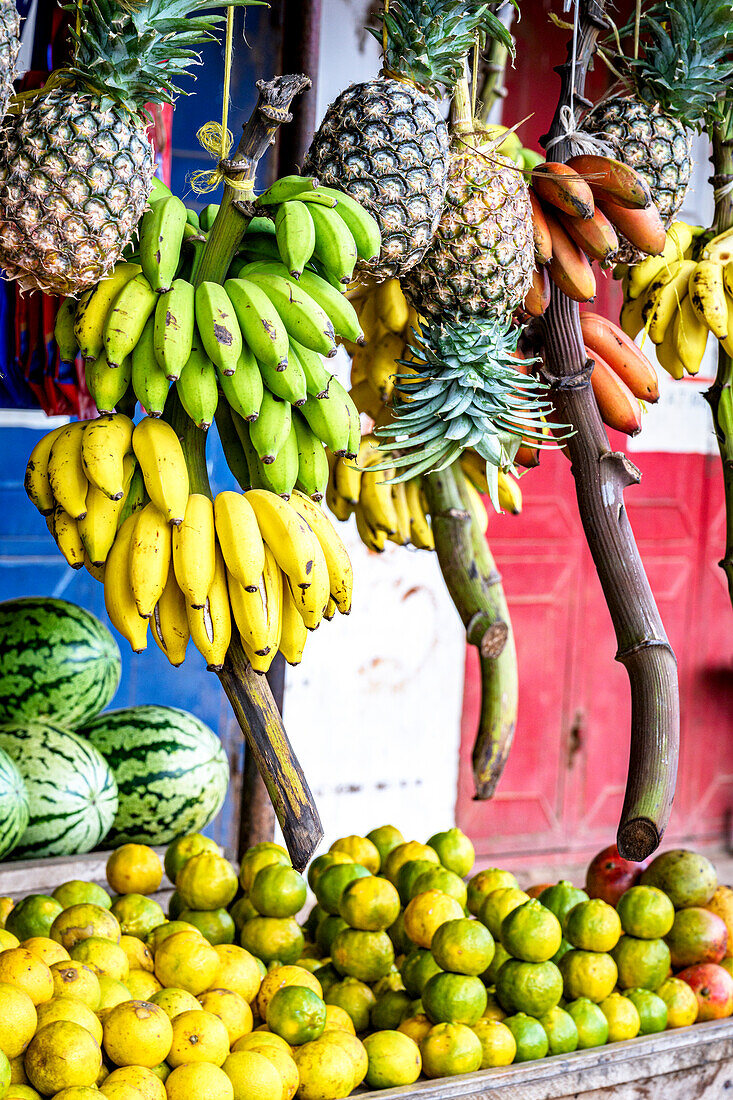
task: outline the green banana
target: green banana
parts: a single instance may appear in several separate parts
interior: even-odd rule
[[[74,331],[75,316],[77,307],[77,300],[71,297],[66,297],[61,304],[57,312],[54,328],[54,337],[59,353],[60,359],[65,362],[73,362],[79,350],[78,344]]]
[[[343,288],[339,290],[316,273],[305,269],[296,283],[283,264],[260,261],[249,266],[245,276],[250,280],[255,273],[280,276],[295,285],[317,303],[329,318],[336,334],[355,343],[364,344],[364,336],[357,313],[352,304],[343,292]]]
[[[281,257],[277,242],[273,236],[266,234],[252,234],[244,239],[241,252],[241,257],[244,262],[260,259],[268,261],[280,261]]]
[[[85,373],[87,388],[100,414],[111,414],[125,395],[131,378],[131,356],[126,357],[118,367],[112,367],[108,362],[103,352],[93,361],[88,361],[85,365]]]
[[[231,418],[248,470],[248,480],[251,488],[267,488],[261,476],[264,469],[250,440],[248,423],[232,411]]]
[[[280,257],[291,275],[298,278],[303,269],[310,259],[316,246],[316,231],[313,219],[307,205],[294,199],[278,206],[275,222],[277,248]]]
[[[381,250],[381,234],[378,222],[368,211],[349,194],[327,187],[319,187],[317,193],[322,193],[337,200],[335,211],[343,220],[349,229],[354,239],[359,260],[372,261],[378,258]]]
[[[350,412],[343,398],[345,391],[334,376],[330,381],[327,394],[324,398],[309,397],[303,405],[301,411],[313,432],[328,448],[333,454],[340,457],[345,455],[350,445],[352,434]]]
[[[275,226],[272,219],[263,215],[259,215],[252,218],[248,224],[245,234],[245,239],[251,235],[265,234],[275,237]]]
[[[144,275],[140,273],[126,283],[115,299],[104,323],[104,350],[108,363],[113,367],[119,366],[131,353],[138,341],[145,325],[157,302],[157,296]]]
[[[194,329],[194,304],[195,294],[193,286],[184,279],[175,279],[170,289],[159,297],[155,310],[154,329],[154,345],[157,362],[168,380],[173,381],[178,378],[190,355],[193,343]]]
[[[185,205],[178,197],[170,194],[155,202],[151,209],[145,211],[140,222],[139,237],[139,254],[143,273],[154,291],[163,292],[170,289],[179,261],[184,232],[187,221],[187,213]]]
[[[316,397],[324,396],[327,391],[329,381],[332,376],[324,364],[322,357],[317,353],[291,339],[289,351],[289,366],[294,359],[300,365],[305,378],[307,393]]]
[[[308,423],[299,412],[293,411],[292,420],[297,440],[299,460],[298,467],[297,488],[316,501],[322,500],[325,493],[329,477],[329,465],[325,449],[321,441],[315,436]]]
[[[148,197],[148,206],[152,207],[152,205],[172,194],[172,193],[165,183],[158,176],[153,176],[151,183],[151,190]]]
[[[262,194],[254,200],[256,206],[278,205],[296,197],[300,197],[303,193],[313,191],[318,185],[318,181],[311,177],[295,175],[287,175],[276,181]]]
[[[296,406],[302,405],[307,396],[307,390],[306,381],[303,369],[294,355],[289,360],[285,370],[276,370],[259,361],[258,364],[264,385],[273,395]]]
[[[336,354],[335,332],[329,317],[313,298],[303,290],[295,280],[290,281],[277,274],[268,274],[256,269],[258,264],[248,265],[244,272],[247,279],[263,290],[277,310],[289,335],[308,347],[322,354],[329,356]]]
[[[242,418],[249,421],[258,417],[263,397],[263,380],[258,363],[251,349],[245,343],[234,375],[225,375],[218,370],[219,383],[226,401]]]
[[[315,231],[315,246],[312,253],[338,282],[348,284],[352,278],[357,259],[357,250],[353,235],[345,222],[336,211],[319,205],[311,205],[311,214]]]
[[[124,503],[117,520],[117,527],[118,531],[128,517],[141,510],[149,500],[145,487],[144,478],[141,467],[137,464],[131,478],[128,490],[124,499]]]
[[[216,370],[199,340],[194,338],[189,357],[176,383],[176,389],[182,405],[189,416],[199,429],[208,429],[213,421],[218,402],[218,390]]]
[[[242,333],[232,304],[224,287],[215,282],[203,282],[195,289],[195,312],[196,322],[203,346],[210,360],[225,374],[234,374],[243,344]]]
[[[342,393],[345,404],[349,417],[349,436],[346,448],[346,458],[351,460],[357,457],[360,447],[362,434],[361,429],[361,415],[349,392],[342,386],[338,379],[334,379],[337,392]]]
[[[170,383],[158,362],[155,350],[155,317],[151,315],[148,319],[140,338],[132,353],[132,364],[131,379],[133,392],[147,414],[157,418],[162,414],[168,394]]]
[[[250,440],[254,453],[254,459],[258,464],[257,475],[263,487],[276,494],[288,498],[294,487],[298,476],[299,459],[297,437],[291,420],[290,429],[286,438],[276,457],[271,463],[265,464],[257,459],[256,449],[251,441],[252,429],[256,426],[257,421],[249,425]],[[248,456],[248,463],[252,461]]]
[[[224,288],[228,295],[240,326],[243,337],[258,360],[277,370],[282,370],[287,363],[288,349],[288,333],[277,309],[264,290],[248,279],[240,278],[229,278],[224,284]]]
[[[199,223],[200,227],[203,231],[208,233],[212,227],[220,209],[220,205],[211,203],[204,207],[199,214]]]
[[[191,208],[186,208],[186,217],[187,223],[197,231],[200,229],[199,213]]]
[[[249,469],[239,436],[236,430],[234,422],[234,414],[226,401],[220,401],[217,410],[215,419],[225,459],[230,471],[242,490],[247,491],[251,486]]]
[[[277,398],[267,391],[263,395],[262,402],[258,418],[250,423],[250,439],[261,462],[267,465],[272,464],[285,443],[291,428],[291,406],[288,402]]]

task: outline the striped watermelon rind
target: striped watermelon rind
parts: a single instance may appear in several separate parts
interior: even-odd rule
[[[84,739],[52,723],[36,721],[0,725],[0,746],[14,762],[23,779],[28,796],[30,821],[12,854],[13,858],[36,858],[55,855],[82,854],[97,846],[111,827],[118,807],[117,785],[111,768],[96,748]]]
[[[27,827],[29,819],[29,800],[27,790],[22,775],[10,756],[0,748],[0,858],[6,856],[16,847]]]
[[[109,630],[91,613],[70,602],[53,598],[27,597],[0,602],[0,723],[39,719],[72,727],[87,721],[109,704],[119,685],[121,673],[121,659],[118,647]]]
[[[112,845],[130,842],[164,845],[179,836],[199,831],[215,817],[223,804],[229,780],[228,760],[219,739],[211,729],[193,715],[181,709],[154,705],[144,705],[105,712],[77,731],[80,736],[88,737],[110,764],[118,784],[119,808],[107,841]]]

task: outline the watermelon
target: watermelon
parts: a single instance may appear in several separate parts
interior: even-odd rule
[[[224,801],[229,779],[228,759],[216,734],[196,717],[183,710],[164,706],[144,705],[105,712],[78,730],[79,735],[88,738],[107,760],[115,775],[119,791],[119,808],[108,840],[112,846],[128,842],[164,845],[179,836],[199,831],[217,815]]]
[[[0,857],[5,856],[16,846],[27,826],[29,818],[29,802],[27,790],[20,772],[9,755],[0,749]]]
[[[0,746],[14,762],[24,781],[28,796],[30,821],[13,852],[13,858],[34,858],[45,856],[85,853],[98,845],[113,823],[118,803],[117,786],[111,769],[100,753],[87,741],[55,724],[38,721],[0,725]]]
[[[90,719],[108,705],[117,690],[121,674],[121,659],[117,645],[108,629],[94,616],[79,606],[64,600],[36,597],[8,600],[0,604],[0,723],[40,719],[73,727]]]

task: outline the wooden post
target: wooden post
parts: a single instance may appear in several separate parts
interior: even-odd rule
[[[240,860],[248,848],[264,841],[270,841],[274,839],[276,818],[274,809],[265,784],[258,771],[255,757],[245,743],[244,752],[244,761],[239,812],[238,847],[238,856]],[[285,662],[282,654],[278,652],[266,676],[273,699],[282,717],[284,698]]]

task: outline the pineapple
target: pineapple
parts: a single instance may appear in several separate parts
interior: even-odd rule
[[[718,115],[733,76],[729,37],[733,29],[730,4],[714,0],[675,0],[675,4],[659,3],[642,10],[641,25],[642,54],[638,57],[615,56],[614,64],[624,75],[628,84],[624,92],[598,103],[584,119],[581,129],[598,135],[610,143],[618,157],[636,169],[648,182],[664,223],[669,225],[682,205],[691,175],[691,129],[701,130]],[[624,35],[632,31],[631,25],[624,29]]]
[[[383,71],[379,78],[350,86],[330,105],[309,150],[304,169],[324,183],[350,193],[377,218],[382,234],[382,252],[376,264],[361,264],[357,271],[380,280],[401,276],[417,264],[428,248],[440,219],[446,191],[449,150],[448,132],[435,97],[457,81],[463,70],[463,59],[475,41],[475,34],[490,25],[492,32],[510,41],[507,31],[484,4],[472,0],[393,0],[388,13],[382,15],[387,37]],[[370,32],[381,38],[381,31]]]
[[[0,0],[0,119],[5,115],[10,99],[13,93],[13,82],[20,43],[20,21],[14,0]]]
[[[405,295],[422,316],[433,318],[484,315],[509,319],[524,299],[531,285],[534,257],[532,221],[528,187],[522,172],[513,161],[497,152],[497,146],[505,137],[494,138],[476,122],[468,127],[457,126],[452,137],[446,204],[433,242],[422,259],[404,278],[402,284]]]
[[[220,17],[191,14],[212,6],[210,0],[145,0],[137,5],[119,0],[97,0],[80,6],[80,30],[70,29],[76,52],[66,78],[23,101],[5,118],[0,135],[0,267],[25,290],[39,289],[62,295],[77,295],[104,277],[119,259],[146,206],[154,169],[153,150],[146,134],[149,121],[143,109],[145,102],[171,102],[178,90],[174,81],[199,59],[192,47],[209,40]]]

